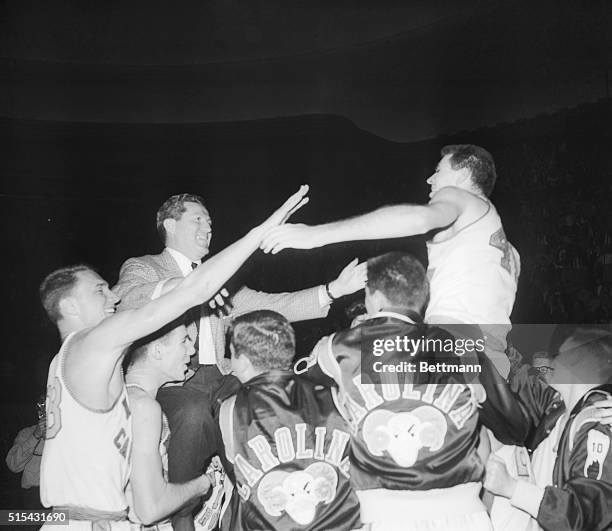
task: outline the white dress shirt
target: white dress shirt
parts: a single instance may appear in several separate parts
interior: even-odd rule
[[[200,315],[198,345],[198,360],[200,365],[216,365],[216,355],[210,319],[202,310],[202,306],[200,306]],[[166,249],[177,263],[181,272],[185,277],[192,272],[192,261],[180,252],[168,247]],[[151,298],[154,299],[160,296],[164,285],[168,279],[162,281],[157,285]]]

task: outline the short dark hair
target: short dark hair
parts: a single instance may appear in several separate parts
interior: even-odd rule
[[[261,370],[269,370],[278,369],[285,370],[290,369],[295,353],[295,333],[290,323],[282,314],[269,310],[258,310],[238,316],[233,320],[229,332],[230,342],[234,349],[236,355],[246,355],[254,367]]]
[[[60,268],[48,274],[39,286],[39,294],[41,302],[50,320],[55,324],[59,321],[62,316],[59,308],[59,304],[62,299],[69,295],[78,280],[77,274],[80,272],[90,271],[97,274],[93,268],[85,264],[78,264]]]
[[[125,372],[132,365],[141,359],[146,355],[149,346],[153,343],[157,341],[164,343],[166,342],[170,334],[178,327],[185,324],[183,316],[178,318],[165,325],[156,331],[146,336],[135,341],[129,348],[126,354],[123,364]]]
[[[185,193],[171,196],[161,205],[157,212],[156,219],[157,231],[163,243],[166,243],[166,231],[162,223],[167,219],[172,219],[179,220],[184,212],[186,211],[185,203],[188,202],[199,204],[206,209],[202,198],[197,195]]]
[[[347,306],[344,310],[345,315],[349,321],[353,321],[356,318],[363,314],[367,313],[367,310],[363,301],[364,300],[356,300]]]
[[[400,307],[411,308],[420,313],[428,302],[429,292],[429,285],[423,265],[412,254],[397,252],[390,252],[367,261],[367,288],[370,292],[379,291],[393,304]]]
[[[452,168],[456,170],[467,168],[470,170],[472,182],[488,197],[492,193],[497,178],[495,164],[492,155],[486,150],[479,146],[468,144],[463,144],[459,145],[450,145],[444,146],[441,150],[441,156],[451,155],[449,160]]]

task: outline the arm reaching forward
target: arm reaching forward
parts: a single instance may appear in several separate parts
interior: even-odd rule
[[[159,450],[160,438],[162,430],[162,411],[158,403],[150,397],[140,396],[136,397],[130,394],[131,401],[133,434],[133,444],[135,449],[130,479],[134,505],[134,509],[139,519],[146,525],[155,523],[169,515],[193,498],[205,494],[211,486],[211,482],[208,476],[204,474],[184,484],[168,483],[163,474],[163,467]]]
[[[380,239],[402,237],[423,234],[434,229],[446,227],[454,223],[464,210],[463,194],[450,186],[439,190],[428,205],[400,205],[383,207],[372,212],[344,220],[315,226],[300,224],[288,224],[271,228],[264,238],[261,247],[264,252],[275,254],[286,248],[309,249],[345,241]]]

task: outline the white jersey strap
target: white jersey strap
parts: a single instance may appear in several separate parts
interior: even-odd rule
[[[372,319],[382,317],[388,317],[396,319],[412,324],[416,324],[416,321],[410,317],[406,315],[395,312],[389,311],[380,311],[368,318],[368,319]]]
[[[234,427],[233,416],[236,398],[235,394],[222,403],[220,407],[219,420],[219,424],[223,442],[225,449],[225,455],[229,462],[234,463],[235,450],[234,437]]]
[[[56,372],[59,376],[61,382],[66,385],[64,374],[64,367],[65,355],[67,351],[70,340],[75,336],[77,332],[73,331],[65,338],[60,347],[58,354],[58,362],[57,360],[59,370]]]

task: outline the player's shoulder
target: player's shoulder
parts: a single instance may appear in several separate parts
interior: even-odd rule
[[[161,419],[162,411],[160,404],[142,389],[135,387],[128,386],[127,389],[129,401],[130,409],[135,419]]]
[[[49,365],[48,376],[48,380],[50,380],[54,378],[55,374],[59,361],[59,353],[54,355]]]
[[[164,258],[164,252],[157,254],[151,254],[143,255],[135,257],[130,257],[124,261],[121,267],[122,270],[128,267],[140,266],[144,266],[156,264],[163,262]]]
[[[313,348],[312,351],[313,352],[319,351],[323,349],[327,349],[330,341],[331,340],[333,344],[333,342],[338,334],[339,334],[339,332],[334,334],[324,336],[319,339]]]
[[[89,327],[78,331],[65,340],[62,346],[63,352],[63,361],[64,369],[76,365],[85,365],[89,366],[90,363],[94,363],[102,358],[99,356],[100,346],[103,344],[98,340],[104,331],[100,325],[92,327]]]
[[[568,431],[569,440],[567,446],[569,453],[568,457],[570,466],[580,477],[596,480],[612,481],[612,461],[610,457],[610,452],[612,433],[609,426],[602,424],[599,418],[595,415],[594,406],[590,405],[581,410],[579,414],[575,417]]]
[[[600,389],[592,392],[583,400],[580,409],[572,419],[570,428],[568,433],[570,449],[578,445],[579,441],[594,439],[609,440],[612,433],[609,426],[602,423],[598,413],[597,402],[612,398],[612,395],[608,389]]]

